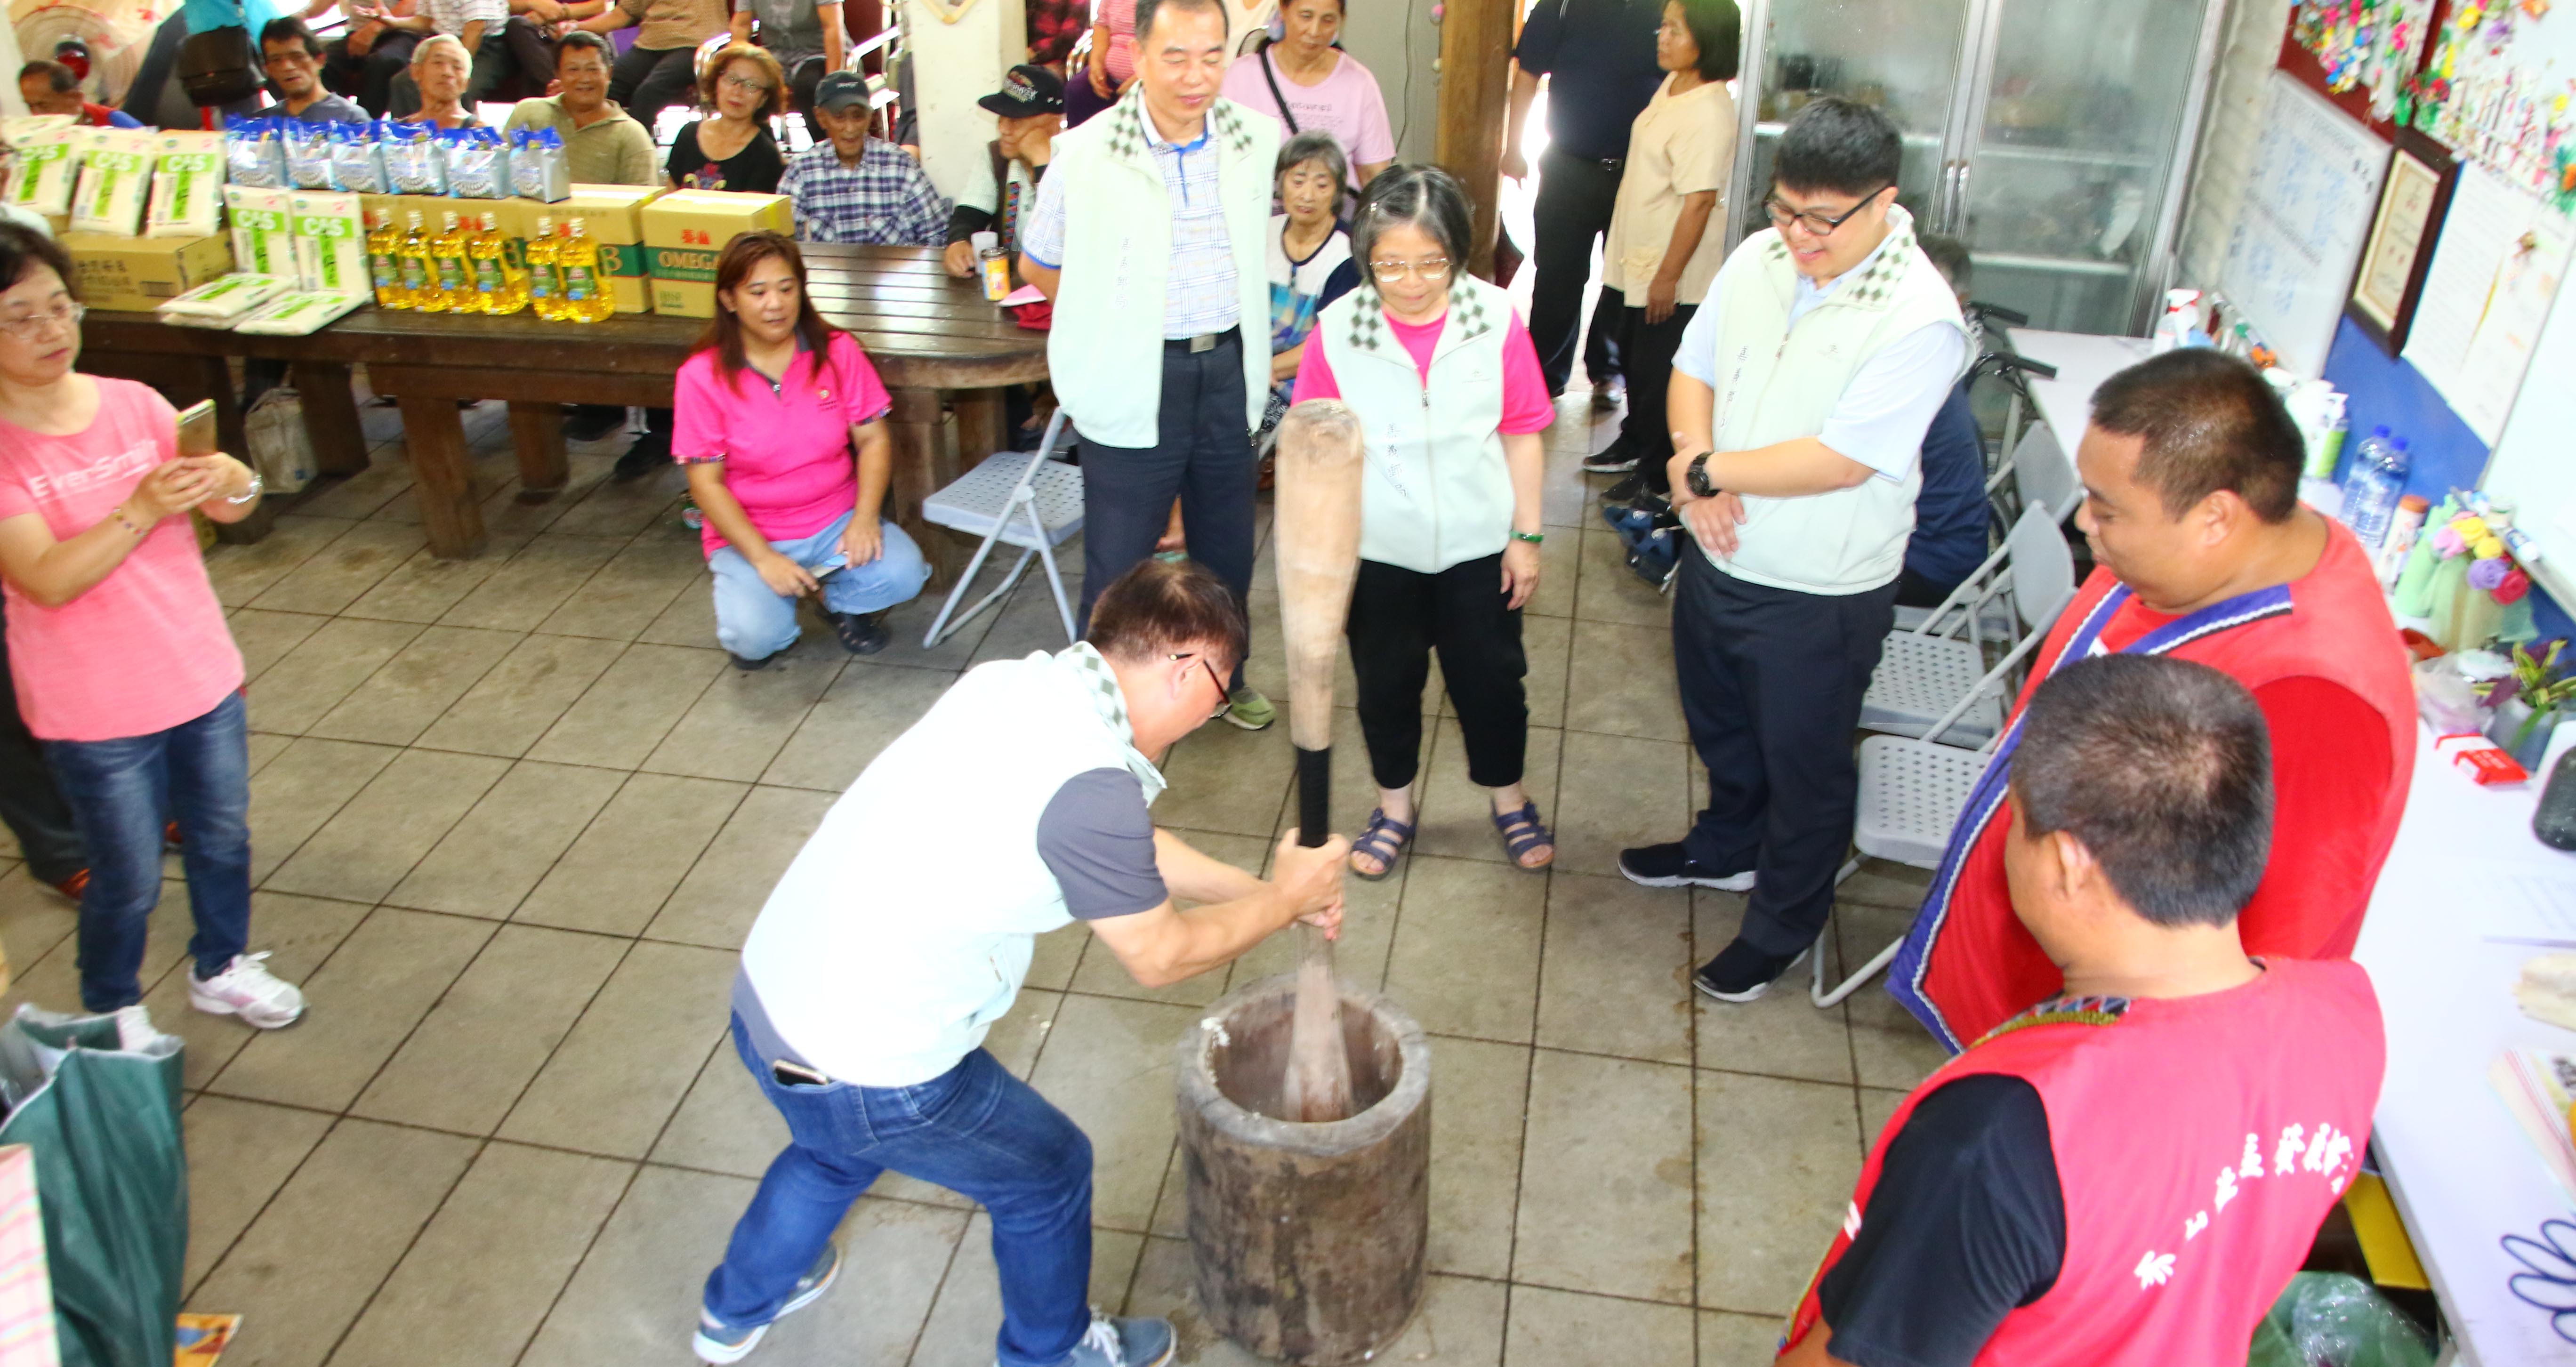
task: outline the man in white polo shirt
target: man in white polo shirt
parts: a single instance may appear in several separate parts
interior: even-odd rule
[[[1814,943],[1826,921],[1852,830],[1858,781],[1852,734],[1887,632],[1920,480],[1917,456],[1928,426],[1967,361],[1966,332],[1951,288],[1916,244],[1910,215],[1895,203],[1902,140],[1883,113],[1836,97],[1806,106],[1784,128],[1766,206],[1773,228],[1750,235],[1726,261],[1680,344],[1668,399],[1673,499],[1703,553],[1681,555],[1673,623],[1679,690],[1691,739],[1709,774],[1709,801],[1684,841],[1622,851],[1621,872],[1648,887],[1703,886],[1751,893],[1737,938],[1694,975],[1699,992],[1727,1002],[1755,999]]]
[[[1147,808],[1163,787],[1159,756],[1226,705],[1223,679],[1243,654],[1246,622],[1227,586],[1203,566],[1148,560],[1110,584],[1094,606],[1088,639],[1062,652],[978,666],[874,760],[833,807],[777,885],[748,936],[732,1002],[735,1047],[791,1132],[706,1285],[695,1351],[707,1363],[739,1362],[777,1318],[818,1298],[840,1268],[830,1237],[851,1203],[888,1168],[960,1192],[988,1208],[1004,1315],[996,1349],[999,1367],[1159,1367],[1172,1355],[1172,1327],[1160,1320],[1096,1318],[1089,1312],[1091,1147],[1078,1127],[979,1047],[990,1025],[1008,1012],[1027,971],[1035,935],[1083,919],[1141,984],[1166,985],[1228,962],[1294,920],[1337,928],[1345,841],[1300,850],[1293,831],[1276,852],[1272,882],[1214,860],[1153,825]]]

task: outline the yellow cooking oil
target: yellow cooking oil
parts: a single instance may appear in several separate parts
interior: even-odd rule
[[[400,252],[402,237],[389,211],[378,211],[368,216],[367,245],[371,277],[378,307],[389,309],[409,308],[412,301],[402,279]]]
[[[593,322],[613,316],[614,302],[599,271],[598,244],[586,235],[586,220],[575,218],[570,221],[565,235],[557,242],[556,261],[563,292],[561,316],[570,321]]]
[[[472,278],[480,312],[496,315],[514,314],[526,308],[529,296],[525,273],[511,267],[508,260],[507,240],[498,229],[496,216],[487,213],[480,216],[468,242]]]
[[[437,273],[432,259],[431,238],[424,228],[422,211],[409,211],[407,229],[398,247],[399,265],[409,308],[426,312],[444,312],[450,309],[449,298],[437,287]]]
[[[444,229],[430,241],[430,258],[435,286],[447,300],[448,311],[460,313],[481,312],[481,302],[473,287],[467,234],[456,211],[444,212]]]
[[[526,242],[527,286],[531,307],[539,318],[552,321],[561,318],[561,290],[557,274],[556,257],[557,245],[551,216],[538,218],[536,235]]]

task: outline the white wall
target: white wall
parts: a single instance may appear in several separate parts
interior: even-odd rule
[[[1440,50],[1440,28],[1430,17],[1435,0],[1347,0],[1342,45],[1378,78],[1396,139],[1398,160],[1428,160],[1432,154],[1437,127],[1438,79],[1434,66]]]
[[[2293,0],[2229,0],[2202,130],[2201,142],[2191,177],[2179,242],[2181,283],[2208,289],[2217,279],[2224,261],[2228,240],[2261,137],[2259,120],[2268,74],[2276,65]]]

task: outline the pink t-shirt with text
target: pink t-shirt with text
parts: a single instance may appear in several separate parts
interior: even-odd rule
[[[1300,131],[1322,131],[1331,134],[1341,146],[1350,172],[1350,184],[1357,188],[1359,166],[1394,160],[1394,141],[1380,86],[1371,71],[1347,53],[1339,55],[1333,70],[1315,86],[1302,86],[1277,69],[1275,52],[1271,73]],[[1226,98],[1279,122],[1283,146],[1291,135],[1265,76],[1261,54],[1239,56],[1228,68],[1219,91]]]
[[[774,542],[813,536],[856,506],[856,480],[849,428],[884,417],[892,399],[854,336],[836,332],[820,365],[812,353],[800,349],[777,385],[748,365],[727,381],[713,349],[694,353],[679,370],[675,385],[673,455],[681,464],[723,460],[725,485],[764,537]],[[709,556],[727,544],[710,522],[702,531],[702,545]]]
[[[1509,318],[1503,344],[1503,406],[1498,432],[1515,435],[1544,431],[1554,419],[1554,409],[1533,344],[1516,309]],[[1422,324],[1403,323],[1388,313],[1383,320],[1417,366],[1424,383],[1449,314]],[[1292,402],[1342,396],[1323,346],[1315,345],[1305,348],[1295,381]]]
[[[21,713],[31,733],[48,740],[97,741],[153,734],[205,715],[245,681],[243,662],[207,576],[191,519],[182,515],[164,519],[99,583],[61,607],[44,608],[11,584],[6,586],[8,655]],[[41,516],[55,541],[69,540],[108,518],[152,469],[177,457],[176,412],[155,390],[131,381],[95,377],[100,410],[86,431],[62,436],[34,433],[0,420],[0,519]]]

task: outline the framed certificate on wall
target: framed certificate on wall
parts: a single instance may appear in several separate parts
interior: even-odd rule
[[[2400,129],[2373,226],[2360,259],[2346,313],[2392,356],[2400,354],[2410,330],[2457,175],[2457,162],[2439,143],[2412,129]]]

